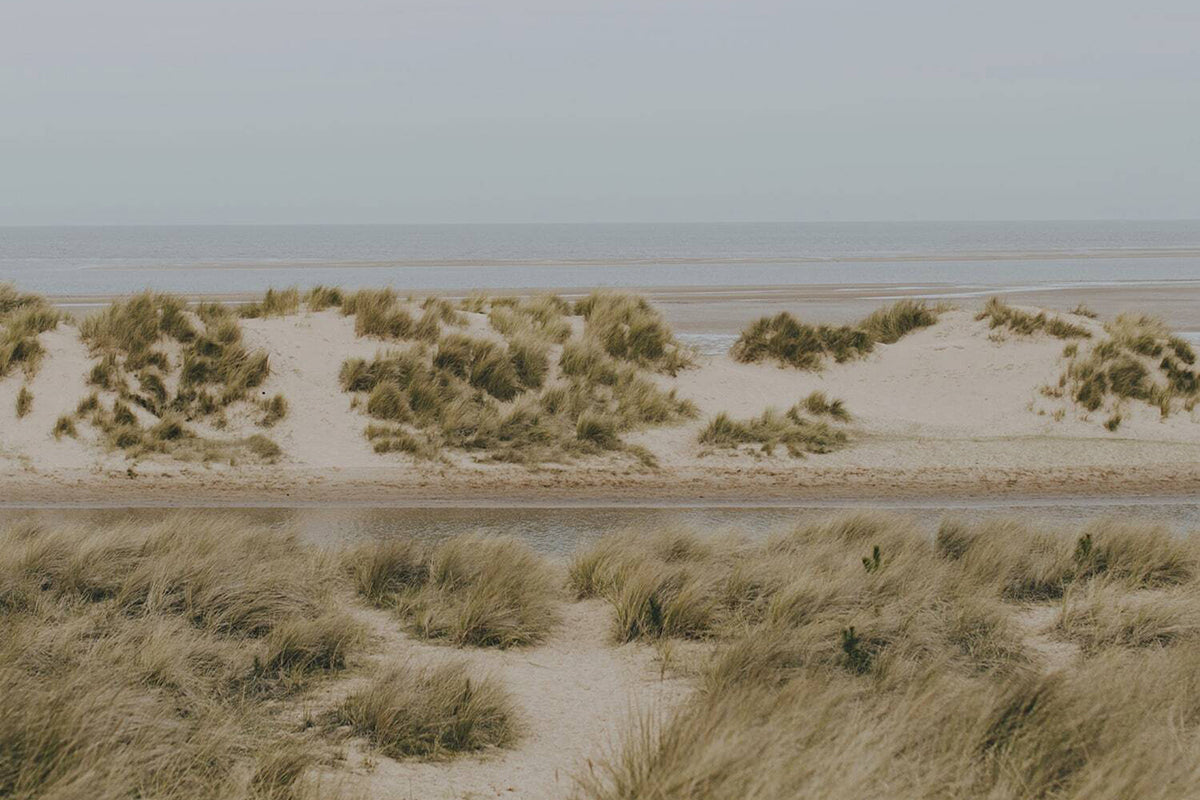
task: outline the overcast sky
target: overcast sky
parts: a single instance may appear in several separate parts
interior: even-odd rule
[[[0,0],[0,224],[1006,219],[1200,217],[1200,2],[1195,0],[831,0],[827,2],[651,0]]]

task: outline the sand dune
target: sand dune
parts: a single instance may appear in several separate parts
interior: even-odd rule
[[[741,364],[729,356],[702,356],[674,378],[658,374],[653,379],[695,403],[701,414],[685,423],[627,433],[625,441],[646,447],[659,461],[659,469],[642,468],[620,453],[588,456],[533,467],[485,462],[478,456],[456,451],[432,463],[401,454],[376,454],[362,434],[368,419],[338,387],[337,372],[346,357],[369,357],[388,346],[382,340],[356,337],[353,319],[331,310],[241,321],[245,344],[269,353],[272,374],[256,391],[263,398],[283,393],[291,410],[269,433],[284,451],[276,465],[182,462],[162,455],[141,458],[131,479],[131,460],[87,437],[54,439],[53,421],[84,398],[90,359],[73,326],[65,325],[40,337],[48,355],[29,386],[35,396],[33,412],[19,421],[11,411],[23,379],[17,372],[0,380],[0,493],[11,502],[61,502],[333,501],[422,502],[564,497],[613,500],[892,495],[907,494],[1191,492],[1200,485],[1200,410],[1179,411],[1165,419],[1148,403],[1125,403],[1118,431],[1104,429],[1102,412],[1088,414],[1069,399],[1046,397],[1041,388],[1055,383],[1064,368],[1063,341],[1046,335],[996,334],[969,309],[946,312],[935,326],[916,331],[857,360],[809,373],[768,363]],[[704,449],[696,439],[709,418],[720,412],[747,418],[771,407],[785,409],[816,389],[844,401],[852,416],[849,448],[796,459],[780,449],[771,455]],[[243,436],[257,430],[249,415],[232,414],[222,436]],[[471,314],[470,333],[494,336],[482,314]],[[1105,335],[1098,321],[1083,320],[1098,339]]]

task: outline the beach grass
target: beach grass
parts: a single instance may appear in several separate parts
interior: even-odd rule
[[[1060,533],[1005,520],[971,525],[946,520],[933,538],[901,517],[863,514],[803,525],[761,543],[678,530],[613,534],[576,556],[568,572],[576,596],[608,599],[616,640],[702,639],[712,648],[687,668],[699,690],[668,717],[635,716],[617,750],[577,772],[578,798],[659,797],[763,798],[873,796],[984,798],[1186,796],[1200,785],[1191,764],[1200,724],[1187,716],[1200,702],[1196,679],[1197,540],[1147,525],[1102,522]],[[1050,613],[1048,625],[1035,630],[1025,620],[1031,602]]]
[[[984,307],[977,315],[976,320],[987,320],[992,329],[1003,328],[1019,335],[1032,335],[1043,332],[1048,335],[1062,339],[1090,339],[1092,335],[1088,328],[1071,322],[1058,315],[1052,315],[1042,311],[1031,313],[1008,305],[997,297],[991,297],[986,303]]]
[[[814,325],[800,321],[786,311],[771,317],[762,317],[745,328],[731,349],[731,354],[738,362],[753,363],[769,360],[801,370],[817,370],[828,358],[840,363],[859,358],[872,352],[877,343],[892,344],[912,331],[935,324],[944,307],[932,307],[922,302],[905,299],[878,309],[855,325]]]
[[[432,666],[405,665],[394,667],[377,677],[370,685],[348,697],[332,715],[335,723],[349,726],[354,733],[365,738],[379,753],[394,758],[416,757],[437,759],[484,749],[510,745],[517,737],[518,728],[514,703],[507,691],[493,679],[473,677],[467,667],[456,662]]]

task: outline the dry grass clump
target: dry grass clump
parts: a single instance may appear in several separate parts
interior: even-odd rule
[[[340,288],[317,285],[308,291],[304,297],[305,304],[310,311],[317,312],[325,310],[332,307],[337,308],[341,307],[345,298],[345,294]]]
[[[257,423],[263,427],[271,427],[281,420],[286,417],[289,410],[289,406],[285,397],[281,394],[277,394],[270,398],[262,400],[258,403],[259,407],[263,412],[263,416]]]
[[[847,434],[823,422],[812,420],[802,414],[810,408],[807,400],[795,405],[785,413],[769,408],[761,416],[745,420],[735,420],[723,412],[714,417],[700,433],[698,439],[701,444],[721,448],[737,448],[743,445],[757,445],[762,453],[769,455],[780,445],[784,446],[790,455],[797,457],[810,453],[828,453],[845,446],[848,441]],[[817,399],[812,403],[839,421],[848,417],[839,402],[837,413],[822,406]]]
[[[24,370],[27,377],[33,377],[45,352],[37,337],[42,333],[55,329],[64,316],[52,307],[39,295],[18,293],[10,284],[0,283],[0,378],[19,366]]]
[[[357,336],[370,336],[386,339],[420,338],[427,341],[436,340],[439,334],[438,313],[427,311],[418,322],[406,308],[400,305],[396,292],[389,288],[377,289],[363,289],[345,297],[341,305],[343,315],[355,316],[355,328]]]
[[[249,397],[267,378],[270,371],[268,353],[245,348],[237,319],[227,307],[213,303],[200,305],[193,316],[181,298],[147,292],[114,304],[80,323],[81,336],[98,358],[89,375],[89,383],[101,391],[117,395],[107,410],[98,398],[81,404],[77,415],[88,420],[110,445],[126,451],[135,458],[155,451],[186,459],[229,460],[245,454],[269,462],[279,457],[278,447],[259,435],[242,440],[210,441],[200,439],[182,423],[213,419],[221,428],[226,410]],[[289,313],[295,291],[269,293],[259,309],[263,315]],[[261,405],[264,424],[274,424],[286,410],[286,400],[279,396]],[[155,419],[147,435],[128,405],[140,407]]]
[[[1192,409],[1200,397],[1200,377],[1195,369],[1196,354],[1188,343],[1172,333],[1162,321],[1154,317],[1122,315],[1104,325],[1109,338],[1096,344],[1086,351],[1063,352],[1068,361],[1056,388],[1047,388],[1044,393],[1054,396],[1066,395],[1090,413],[1106,408],[1110,411],[1105,423],[1109,430],[1115,430],[1121,425],[1123,404],[1129,401],[1143,402],[1158,409],[1164,419],[1179,407]]]
[[[572,562],[569,581],[578,596],[604,596],[613,604],[618,639],[705,635],[716,641],[713,657],[698,666],[700,690],[670,718],[636,720],[618,751],[579,774],[577,798],[961,797],[1167,798],[1200,792],[1194,764],[1200,735],[1200,668],[1196,659],[1196,541],[1141,526],[1104,522],[1065,536],[1005,522],[943,525],[934,541],[900,518],[858,515],[797,528],[764,544],[710,540],[680,532],[610,536]],[[1024,643],[1016,607],[1008,603],[1060,596],[1067,590],[1056,632],[1083,647],[1080,657],[1049,668]],[[681,594],[697,619],[683,626],[673,620]]]
[[[245,318],[258,318],[276,316],[284,316],[297,313],[300,305],[300,294],[298,289],[292,288],[281,290],[270,288],[266,292],[262,300],[245,304],[238,308],[238,316]]]
[[[632,362],[647,368],[673,375],[693,362],[690,355],[675,339],[669,327],[660,315],[645,298],[634,295],[609,292],[594,292],[574,305],[574,313],[585,318],[584,338],[596,343],[610,356],[619,360]]]
[[[457,537],[432,548],[409,542],[376,542],[349,553],[344,562],[360,594],[379,607],[393,608],[414,633],[426,638],[444,639],[456,645],[507,648],[540,642],[558,621],[553,605],[555,580],[546,563],[523,544],[511,538]]]
[[[813,391],[802,402],[804,409],[809,413],[815,416],[829,416],[838,422],[849,422],[852,418],[841,399],[829,399],[822,391]]]
[[[350,726],[354,734],[362,736],[381,753],[392,758],[418,757],[439,758],[511,744],[517,736],[515,705],[506,690],[494,680],[473,678],[463,664],[448,663],[430,667],[407,665],[395,667],[375,679],[372,684],[348,697],[333,714],[335,722]]]
[[[813,325],[801,322],[788,312],[782,312],[773,317],[760,318],[745,329],[731,350],[732,357],[741,362],[753,363],[770,359],[798,369],[817,370],[827,357],[839,363],[862,357],[872,351],[876,343],[894,343],[913,330],[935,324],[942,309],[911,300],[901,300],[891,305],[878,309],[855,326]]]
[[[474,313],[488,312],[491,322],[508,340],[504,343],[454,332],[404,351],[381,352],[374,360],[350,359],[344,363],[339,379],[344,391],[363,394],[353,404],[387,425],[371,425],[366,432],[377,452],[403,452],[428,458],[453,448],[478,453],[485,460],[537,465],[605,451],[624,452],[653,467],[652,453],[623,443],[620,434],[643,426],[669,424],[696,414],[694,405],[657,386],[644,372],[647,367],[671,372],[682,365],[682,353],[659,316],[640,298],[598,293],[581,302],[580,312],[589,316],[582,339],[570,339],[569,305],[558,296],[544,295],[523,299],[475,294],[463,301],[463,308]],[[439,297],[425,300],[425,316],[455,320],[462,315]],[[371,301],[387,306],[394,298],[385,290],[380,293],[359,293],[343,303],[343,311]],[[552,347],[563,342],[556,375],[551,361]]]
[[[340,670],[363,637],[355,622],[330,610],[330,588],[336,575],[287,534],[248,527],[232,518],[212,520],[177,515],[155,525],[46,529],[23,524],[0,532],[0,712],[0,795],[7,797],[216,798],[300,797],[304,760],[271,701],[296,694],[321,676]],[[293,768],[278,769],[285,759]]]
[[[28,415],[32,411],[33,397],[32,392],[24,385],[19,389],[15,404],[15,409],[17,418],[22,418]]]
[[[521,338],[543,341],[553,344],[561,344],[571,337],[572,327],[567,317],[571,310],[569,305],[556,295],[539,295],[511,304],[492,304],[488,312],[488,320],[492,327],[508,339]]]
[[[621,364],[593,344],[569,342],[559,363],[565,379],[534,394],[545,383],[549,370],[546,345],[537,340],[514,340],[507,348],[494,342],[454,333],[442,339],[434,351],[419,348],[381,353],[374,360],[350,359],[344,363],[339,377],[343,390],[366,394],[366,413],[390,425],[368,427],[367,434],[379,452],[397,451],[429,456],[449,447],[484,453],[489,460],[534,464],[607,450],[629,450],[618,438],[621,432],[645,425],[666,424],[695,414],[693,405],[661,390],[632,364]],[[577,364],[575,354],[583,347],[594,359],[586,369]]]
[[[1078,338],[1082,339],[1091,338],[1091,332],[1085,327],[1067,321],[1058,316],[1051,316],[1042,311],[1034,314],[1017,309],[1005,303],[997,297],[991,297],[976,317],[977,320],[988,320],[990,329],[1006,328],[1019,335],[1031,335],[1042,332],[1054,337],[1064,339]]]

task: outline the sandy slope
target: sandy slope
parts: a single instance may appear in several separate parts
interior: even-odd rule
[[[536,469],[479,463],[458,454],[445,463],[416,462],[404,455],[374,455],[361,433],[366,421],[337,387],[336,374],[345,357],[371,355],[388,345],[355,337],[351,320],[329,311],[243,322],[247,344],[269,351],[273,370],[262,394],[284,393],[292,407],[289,416],[269,432],[287,454],[275,467],[141,462],[132,481],[122,455],[68,439],[57,442],[48,434],[55,418],[85,395],[86,354],[70,326],[42,335],[49,354],[33,384],[35,413],[18,423],[12,410],[22,377],[12,374],[0,382],[0,494],[9,502],[235,502],[358,501],[365,502],[510,501],[532,497],[582,499],[737,499],[951,493],[1186,493],[1200,489],[1200,409],[1161,420],[1155,408],[1132,402],[1117,433],[1105,431],[1100,414],[1088,417],[1064,401],[1044,397],[1038,390],[1061,373],[1063,341],[1047,337],[998,337],[968,311],[950,312],[936,325],[879,348],[865,359],[808,373],[766,364],[742,365],[725,356],[700,358],[697,367],[659,381],[698,403],[702,418],[679,426],[632,433],[626,439],[652,449],[662,468],[645,471],[623,456],[607,456]],[[816,388],[843,400],[854,416],[850,449],[804,459],[702,450],[695,438],[707,418],[721,410],[747,417],[771,406],[786,408]],[[232,433],[254,432],[252,419],[233,420]],[[483,316],[472,314],[472,333],[484,331]]]

